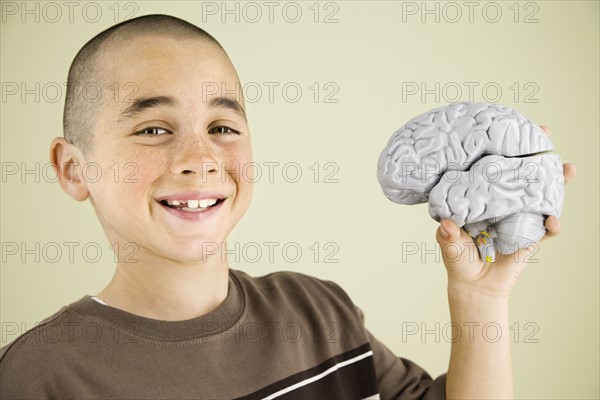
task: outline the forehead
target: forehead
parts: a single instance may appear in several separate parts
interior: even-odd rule
[[[137,90],[142,91],[166,89],[180,91],[186,89],[197,90],[202,87],[229,84],[232,89],[234,84],[239,84],[239,79],[233,65],[224,51],[217,45],[208,40],[195,38],[185,39],[154,35],[143,35],[123,40],[106,43],[98,61],[106,86],[116,85],[122,87],[127,84],[135,86]]]

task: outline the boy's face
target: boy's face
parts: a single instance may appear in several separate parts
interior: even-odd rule
[[[102,67],[104,76],[103,99],[93,135],[92,149],[85,157],[86,164],[97,163],[101,169],[101,177],[94,183],[95,168],[87,168],[88,176],[84,175],[93,205],[111,243],[118,241],[121,246],[131,241],[138,247],[138,256],[157,256],[181,262],[199,261],[207,251],[221,245],[249,206],[252,192],[252,170],[247,167],[252,160],[250,136],[240,91],[239,79],[227,56],[214,44],[204,40],[183,41],[165,37],[154,36],[136,38],[106,54]]]

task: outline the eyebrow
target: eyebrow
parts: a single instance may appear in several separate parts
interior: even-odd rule
[[[174,107],[179,104],[175,98],[168,96],[155,96],[153,97],[139,98],[134,100],[132,104],[121,113],[120,120],[128,119],[141,113],[149,109],[165,106]],[[216,97],[209,100],[208,104],[209,108],[219,108],[231,110],[246,120],[246,115],[244,109],[236,100],[224,97]]]
[[[139,114],[146,110],[163,106],[168,106],[173,107],[178,105],[177,101],[173,97],[163,96],[154,96],[156,97],[139,98],[134,100],[132,104],[122,112],[120,120],[130,118]]]
[[[246,120],[246,116],[245,112],[243,108],[238,101],[229,98],[223,97],[216,97],[209,100],[208,104],[210,108],[221,108],[231,110],[237,114],[245,120]]]

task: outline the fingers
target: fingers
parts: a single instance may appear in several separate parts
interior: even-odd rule
[[[577,171],[575,165],[572,163],[566,163],[564,164],[563,165],[563,172],[564,176],[565,184],[569,182],[573,179],[575,178]]]
[[[459,241],[461,234],[461,230],[451,219],[442,219],[439,226],[436,238],[441,245]],[[546,233],[540,242],[556,236],[560,233],[561,227],[560,222],[556,216],[549,216],[545,222]],[[563,169],[564,181],[566,185],[575,178],[577,171],[575,165],[572,163],[563,163]],[[541,124],[540,127],[548,136],[551,136],[551,132],[549,128]]]
[[[574,164],[570,163],[567,163],[563,164],[563,172],[564,176],[565,184],[571,181],[576,175],[576,168]],[[540,125],[540,127],[548,136],[552,136],[549,128],[543,125]]]
[[[546,219],[545,223],[546,233],[542,239],[539,241],[541,242],[550,238],[552,238],[556,236],[560,233],[561,229],[561,225],[559,219],[555,216],[550,216]]]
[[[546,219],[545,226],[546,228],[550,234],[555,235],[559,234],[560,233],[561,227],[559,219],[555,216],[550,216]]]
[[[545,226],[547,230],[546,234],[539,242],[557,236],[560,232],[560,222],[557,217],[553,216],[549,216],[545,222]],[[566,185],[575,178],[577,171],[575,165],[572,163],[563,163],[563,169],[564,181]],[[550,137],[550,130],[547,126],[540,125],[540,128]]]
[[[545,126],[541,125],[540,124],[540,128],[549,136],[551,136],[551,134],[549,128]]]

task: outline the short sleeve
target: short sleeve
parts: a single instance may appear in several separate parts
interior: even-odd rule
[[[446,380],[446,374],[443,374],[434,379],[422,368],[411,360],[397,356],[387,347],[377,339],[367,330],[370,345],[372,350],[380,396],[382,400],[393,399],[421,399],[425,400],[442,399],[446,398],[445,390]],[[364,325],[364,314],[357,306],[356,308]]]
[[[434,380],[426,371],[415,363],[405,358],[398,357],[383,344],[379,341],[369,332],[369,339],[373,354],[379,390],[381,399],[428,399],[446,399],[445,392],[446,374],[442,374]]]

